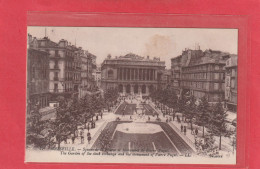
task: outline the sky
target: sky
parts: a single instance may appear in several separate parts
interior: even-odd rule
[[[195,28],[140,28],[106,27],[43,27],[29,26],[27,30],[28,33],[37,38],[43,38],[46,34],[52,41],[57,42],[61,39],[65,39],[72,44],[82,48],[97,56],[97,64],[101,64],[109,53],[112,57],[124,55],[132,53],[145,57],[149,55],[151,58],[156,57],[160,57],[160,59],[166,63],[166,68],[170,68],[170,59],[180,55],[185,48],[194,49],[197,43],[203,51],[207,49],[219,50],[233,54],[237,54],[238,49],[238,29],[217,29]]]

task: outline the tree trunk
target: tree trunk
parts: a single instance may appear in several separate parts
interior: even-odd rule
[[[204,136],[204,130],[205,126],[203,124],[203,138]]]
[[[193,130],[192,120],[190,120],[191,128],[191,135]]]
[[[221,150],[221,136],[220,134],[219,146],[219,150]]]
[[[58,144],[58,151],[60,148],[60,144],[61,140],[60,142],[61,139],[59,135],[56,135],[56,141]]]

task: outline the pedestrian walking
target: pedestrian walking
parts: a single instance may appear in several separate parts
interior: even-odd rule
[[[195,131],[196,137],[198,134],[198,129],[196,127]]]
[[[90,127],[88,122],[87,129],[89,132],[90,128]]]
[[[194,135],[194,131],[195,130],[191,129],[191,134]]]
[[[81,144],[84,144],[84,135],[83,131],[80,131]]]
[[[184,135],[186,135],[186,126],[184,126]]]
[[[183,125],[181,123],[181,132],[183,132]]]
[[[78,130],[76,130],[75,133],[75,138],[79,137],[78,136]]]
[[[88,144],[90,144],[91,138],[91,136],[88,136]]]
[[[74,144],[75,139],[75,135],[73,133],[71,139],[72,137],[72,144]]]

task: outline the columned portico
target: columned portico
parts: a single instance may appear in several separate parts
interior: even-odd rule
[[[135,85],[131,84],[131,89],[130,92],[132,96],[134,93],[134,86]]]
[[[141,90],[141,86],[138,86],[138,93],[140,96],[142,91]]]
[[[148,89],[152,85],[155,90],[159,84],[157,77],[157,72],[165,69],[165,62],[158,60],[141,57],[133,54],[128,54],[128,55],[115,58],[111,59],[112,58],[105,59],[101,67],[103,76],[101,81],[103,90],[107,90],[111,86],[119,86],[119,92],[125,95],[141,94],[141,92],[143,96],[147,96],[152,92]]]
[[[123,95],[127,94],[126,93],[126,85],[123,85]]]

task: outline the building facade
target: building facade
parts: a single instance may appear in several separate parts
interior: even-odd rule
[[[96,85],[98,88],[101,88],[101,67],[99,66],[97,66],[97,68],[93,70],[93,74]]]
[[[118,88],[119,92],[123,95],[132,95],[137,94],[145,96],[149,96],[149,93],[161,86],[162,78],[163,73],[165,69],[165,62],[161,61],[157,58],[152,59],[146,58],[130,53],[124,56],[113,58],[109,55],[107,59],[105,59],[101,66],[101,87],[104,91],[110,88]]]
[[[31,111],[32,107],[38,105],[40,109],[41,108],[47,107],[49,103],[50,96],[49,91],[49,60],[49,55],[46,51],[41,51],[37,49],[38,45],[37,39],[32,37],[31,35],[28,35],[28,39],[27,60],[27,101],[28,105],[27,107],[27,111],[30,115],[30,109]]]
[[[177,92],[182,93],[187,93],[194,96],[199,99],[204,96],[208,99],[209,102],[217,102],[220,98],[220,100],[224,100],[225,88],[225,73],[226,57],[230,55],[224,52],[211,50],[205,50],[204,52],[198,48],[194,50],[189,49],[185,49],[181,55],[171,60],[172,65],[171,70],[172,68],[172,86]]]
[[[181,92],[181,66],[182,68],[181,61],[181,57],[182,59],[181,55],[171,59],[171,86],[175,91],[178,96]]]
[[[237,55],[231,55],[229,59],[226,61],[225,74],[226,74],[225,81],[225,95],[226,105],[228,109],[229,110],[235,112],[237,111]]]
[[[92,68],[92,59],[88,52],[83,50],[83,55],[81,57],[81,79],[80,94],[80,98],[85,96],[88,92],[88,91],[91,87],[93,85]]]
[[[49,53],[49,85],[48,89],[52,96],[52,100],[56,100],[57,96],[72,97],[77,97],[79,93],[79,86],[81,82],[80,75],[81,77],[81,63],[80,52],[81,48],[77,48],[76,46],[69,44],[67,40],[62,39],[57,43],[52,41],[47,37],[43,38],[38,40],[38,49],[45,52]]]
[[[223,101],[225,88],[224,84],[225,82],[224,68],[225,64],[217,63],[204,63],[206,64],[202,64],[185,67],[182,70],[182,80],[181,84],[183,92],[190,92],[190,94],[195,96],[196,98],[200,98],[204,96],[208,99],[209,102],[217,102],[219,99]]]

